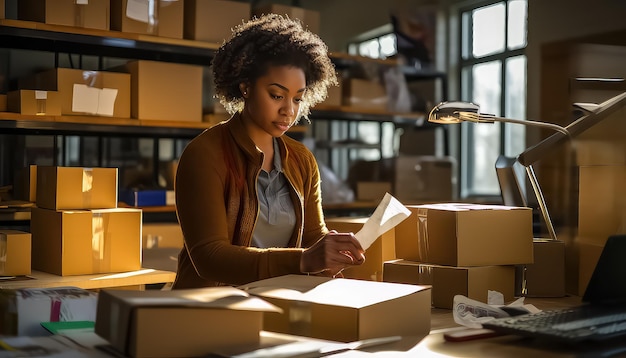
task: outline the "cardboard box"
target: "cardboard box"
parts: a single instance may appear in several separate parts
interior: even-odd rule
[[[175,248],[182,249],[184,242],[184,238],[179,223],[144,223],[142,226],[142,247],[147,249],[158,248]]]
[[[23,89],[35,89],[59,92],[61,104],[61,114],[68,115],[91,115],[110,116],[118,118],[130,118],[130,101],[131,79],[129,74],[101,71],[93,71],[65,68],[57,68],[39,72],[32,76],[20,78],[17,85]]]
[[[385,261],[395,259],[395,233],[393,228],[376,239],[365,252],[366,258],[365,262],[361,265],[345,269],[342,273],[345,278],[360,279],[378,281],[382,281],[383,277],[383,265]],[[363,226],[367,219],[366,217],[333,217],[325,219],[328,229],[340,232],[348,232],[357,233]]]
[[[4,19],[6,15],[5,14],[5,0],[0,0],[0,19]]]
[[[52,210],[33,207],[31,214],[32,252],[32,269],[63,276],[134,271],[141,269],[141,235],[142,213],[141,209],[126,208],[87,210]]]
[[[94,321],[96,316],[98,293],[74,287],[59,287],[57,288],[29,288],[13,290],[9,289],[0,289],[0,334],[11,336],[50,336],[49,332],[42,327],[41,322]]]
[[[369,80],[353,78],[349,78],[344,80],[342,84],[343,105],[359,109],[387,111],[388,99],[385,87],[381,84],[377,82]]]
[[[250,283],[244,286],[248,293],[255,295],[283,309],[283,314],[269,312],[264,315],[264,330],[343,342],[348,342],[365,339],[392,336],[414,336],[427,335],[430,330],[431,302],[431,291],[429,286],[422,286],[340,278],[336,279],[315,276],[287,275]]]
[[[118,200],[117,194],[118,182],[118,168],[93,168],[46,166],[37,166],[37,192],[36,203],[38,207],[55,210],[70,209],[97,209],[116,208]]]
[[[534,263],[523,265],[524,271],[525,291],[521,291],[525,296],[530,297],[561,297],[565,296],[565,242],[563,241],[535,238],[533,242],[533,249]]]
[[[319,106],[328,107],[340,107],[343,102],[342,93],[343,91],[341,82],[336,86],[331,86],[328,88],[328,92],[327,96],[325,100],[319,104]]]
[[[396,237],[396,252],[397,258],[433,264],[456,266],[479,266],[524,264],[533,262],[532,208],[510,206],[455,203],[443,203],[441,204],[415,205],[406,205],[413,214],[395,227]]]
[[[61,97],[59,93],[55,91],[35,90],[18,90],[8,92],[7,97],[7,110],[10,112],[20,113],[26,115],[49,115],[53,116],[57,115],[61,115],[62,111],[61,104]]]
[[[155,290],[138,291],[118,290],[101,290],[98,302],[95,330],[96,334],[109,341],[113,347],[125,356],[136,357],[198,357],[240,346],[255,346],[259,344],[264,312],[280,312],[279,309],[258,298],[250,297],[243,291],[229,287],[165,291]]]
[[[131,74],[132,78],[131,112],[133,118],[145,120],[162,120],[202,122],[202,80],[203,70],[202,66],[152,61],[139,60],[130,62],[117,70],[123,71]]]
[[[319,34],[320,28],[320,12],[318,11],[306,9],[300,7],[277,4],[269,4],[264,6],[256,7],[253,10],[253,15],[258,15],[273,13],[282,15],[286,15],[293,19],[299,19],[305,28],[314,33]]]
[[[357,181],[357,200],[362,201],[374,201],[379,202],[383,198],[386,193],[392,193],[392,186],[390,182],[373,182]]]
[[[411,156],[415,155],[426,156],[433,156],[441,158],[443,157],[446,150],[445,146],[446,144],[446,130],[444,126],[440,126],[432,128],[422,128],[418,127],[412,128],[406,128],[402,133],[399,139],[399,144],[398,151],[401,156],[406,155]]]
[[[418,204],[432,202],[450,202],[455,198],[456,188],[455,171],[456,173],[456,163],[455,159],[451,157],[418,156],[401,155],[395,158],[394,182],[393,195],[404,204]]]
[[[53,25],[60,25],[103,30],[109,30],[110,18],[109,0],[91,0],[87,1],[65,0],[21,0],[17,1],[17,17],[21,20],[35,21]]]
[[[183,39],[184,12],[184,0],[169,1],[163,0],[140,1],[132,0],[110,0],[111,14],[111,30],[119,31],[127,33],[132,33],[152,35],[162,37]],[[156,15],[150,16],[151,13]]]
[[[6,230],[0,229],[0,276],[16,276],[31,275],[31,233],[15,230]]]
[[[626,184],[626,165],[590,165],[579,167],[579,187],[578,234],[588,241],[594,241],[599,244],[604,244],[609,236],[626,232]]]
[[[422,264],[418,262],[401,259],[395,259],[384,262],[383,271],[383,282],[390,282],[420,285],[433,285],[433,268],[435,265]]]
[[[5,94],[0,94],[0,112],[5,112],[8,110],[7,101],[7,95]]]
[[[232,33],[232,28],[250,19],[251,7],[249,3],[235,1],[219,0],[185,0],[184,23],[184,38],[194,40],[215,43],[220,45],[231,37]]]
[[[506,302],[514,299],[515,273],[515,266],[494,266],[460,267],[433,265],[403,260],[396,260],[385,263],[385,273],[384,277],[386,282],[408,283],[423,282],[432,281],[432,305],[437,308],[452,309],[454,296],[461,295],[486,303],[488,302],[488,291],[496,291],[502,293]]]

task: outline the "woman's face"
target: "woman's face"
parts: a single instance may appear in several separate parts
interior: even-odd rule
[[[298,118],[301,102],[305,92],[306,82],[304,71],[300,68],[289,66],[270,66],[266,74],[258,78],[255,83],[248,87],[244,84],[241,85],[245,100],[243,116],[251,136],[262,135],[266,134],[272,137],[278,137],[284,134],[294,123]]]

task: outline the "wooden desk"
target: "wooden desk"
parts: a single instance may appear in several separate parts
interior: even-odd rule
[[[174,281],[176,273],[175,272],[150,269],[140,269],[142,270],[120,273],[113,273],[86,275],[68,276],[60,276],[43,272],[35,271],[30,275],[31,279],[24,279],[20,278],[16,279],[0,280],[0,289],[44,288],[58,287],[63,286],[72,286],[87,289],[95,289],[117,287],[125,287],[138,286],[137,289],[142,289],[145,285],[152,284],[170,283]]]
[[[600,344],[570,345],[533,339],[510,335],[462,342],[448,342],[444,340],[443,333],[466,328],[455,323],[453,319],[451,310],[439,309],[433,309],[431,319],[431,333],[425,337],[405,337],[399,342],[370,349],[368,354],[374,353],[381,356],[420,357],[522,357],[626,357],[626,342],[613,341]],[[543,310],[567,308],[581,304],[581,298],[576,296],[568,296],[560,298],[526,298],[524,302]]]
[[[359,351],[353,351],[330,355],[334,357],[372,357],[373,353],[377,357],[515,357],[579,357],[623,357],[626,352],[626,345],[621,342],[599,345],[570,346],[538,341],[514,336],[506,336],[463,342],[448,342],[444,340],[443,334],[448,331],[465,328],[459,326],[453,321],[451,310],[434,309],[432,316],[432,331],[425,337],[403,337],[401,341],[373,347]],[[69,340],[63,336],[35,337],[36,339],[47,340],[55,339],[63,342],[68,348],[80,343],[75,349],[82,351],[87,357],[109,357],[93,347],[108,343],[92,332],[77,331],[65,333]],[[299,342],[320,344],[328,341],[271,332],[262,331],[258,348],[267,348],[279,345]],[[580,304],[580,297],[564,297],[562,298],[527,298],[524,302],[532,304],[541,309],[550,309],[563,308]],[[255,349],[249,348],[237,347],[235,354],[240,354]]]

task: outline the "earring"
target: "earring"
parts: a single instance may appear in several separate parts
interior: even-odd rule
[[[247,91],[244,91],[243,94],[245,97],[247,95]]]

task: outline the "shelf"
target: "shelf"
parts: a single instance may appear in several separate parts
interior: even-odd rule
[[[372,144],[359,142],[341,141],[316,141],[316,148],[321,149],[380,149],[380,144]]]
[[[398,124],[414,124],[418,126],[430,126],[435,125],[427,121],[426,113],[399,113],[377,110],[357,109],[353,107],[345,106],[317,106],[311,110],[310,120],[320,119],[329,120],[361,121],[392,122]]]
[[[125,135],[165,136],[178,137],[193,137],[211,126],[206,122],[197,122],[150,120],[140,120],[129,118],[120,118],[80,115],[52,116],[25,115],[9,112],[0,112],[0,129],[14,132],[44,134],[74,134]],[[421,113],[397,113],[374,110],[365,110],[348,107],[341,107],[319,106],[311,110],[310,120],[323,119],[354,121],[365,121],[407,123],[423,126],[433,125],[426,121],[425,114]],[[289,132],[305,132],[310,125],[303,119],[301,123],[292,127]]]
[[[5,19],[0,21],[0,42],[3,48],[25,49],[61,53],[77,53],[88,55],[173,62],[208,66],[215,51],[219,46],[218,44],[198,41],[168,38],[147,35],[73,27],[69,26],[53,25],[35,22]]]
[[[207,122],[201,122],[143,120],[90,116],[41,116],[23,115],[16,113],[0,112],[0,128],[4,133],[37,134],[57,135],[55,134],[74,135],[123,136],[167,137],[178,138],[191,138],[197,135],[210,126]]]

